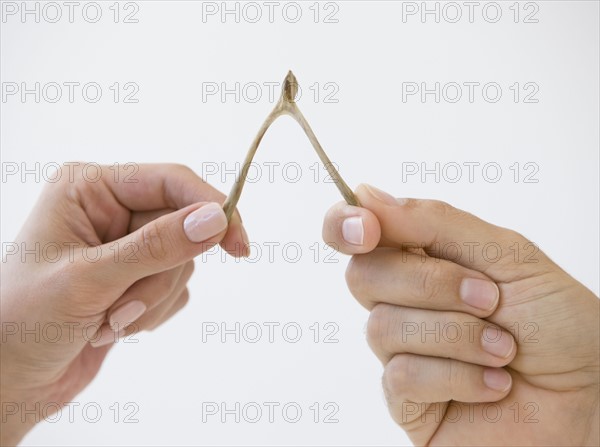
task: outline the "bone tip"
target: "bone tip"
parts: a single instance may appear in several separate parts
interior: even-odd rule
[[[283,84],[282,93],[285,100],[289,102],[295,102],[296,97],[298,92],[298,83],[296,78],[290,69],[284,80]]]

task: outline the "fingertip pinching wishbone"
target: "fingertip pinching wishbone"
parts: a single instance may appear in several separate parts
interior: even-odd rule
[[[244,161],[241,171],[232,188],[229,195],[223,205],[223,209],[229,222],[238,202],[250,167],[255,154],[262,139],[267,130],[274,121],[279,117],[283,115],[289,115],[297,121],[304,131],[326,169],[344,198],[349,205],[360,206],[360,204],[354,193],[348,186],[334,166],[322,148],[310,126],[304,117],[295,101],[298,90],[298,83],[293,73],[289,71],[283,83],[281,94],[279,99],[274,108],[263,123],[252,143]]]

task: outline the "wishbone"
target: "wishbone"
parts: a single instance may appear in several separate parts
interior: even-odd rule
[[[263,137],[269,127],[278,117],[286,114],[295,119],[302,128],[313,146],[323,164],[347,203],[356,206],[360,206],[359,202],[355,195],[342,178],[324,151],[311,128],[298,107],[295,101],[298,90],[298,82],[293,74],[290,70],[284,80],[280,97],[274,108],[267,117],[253,141],[247,154],[238,177],[231,190],[229,195],[223,205],[223,209],[229,221],[238,202],[250,167],[254,156]]]

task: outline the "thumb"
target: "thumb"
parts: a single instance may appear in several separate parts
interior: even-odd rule
[[[125,283],[130,284],[142,278],[173,268],[190,260],[221,241],[226,233],[228,221],[219,203],[197,203],[158,218],[120,239],[101,246],[101,257],[94,270],[111,283]]]
[[[471,214],[456,208],[444,202],[434,200],[398,199],[372,186],[360,185],[356,192],[362,206],[371,211],[377,218],[381,226],[381,239],[378,245],[405,249],[421,248],[431,256],[444,259],[487,274],[496,280],[509,281],[516,275],[540,269],[540,265],[548,266],[549,260],[536,245],[517,232],[491,224]]]

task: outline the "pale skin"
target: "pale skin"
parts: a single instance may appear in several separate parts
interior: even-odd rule
[[[52,410],[50,403],[70,402],[94,378],[115,340],[139,331],[156,328],[186,305],[189,295],[186,285],[194,269],[194,257],[218,243],[234,256],[247,255],[247,237],[238,213],[234,213],[229,225],[221,207],[225,197],[186,167],[177,165],[141,165],[133,183],[122,181],[131,172],[122,172],[116,183],[114,172],[104,167],[100,182],[88,182],[79,169],[72,180],[64,174],[59,182],[47,186],[16,240],[17,245],[27,241],[27,248],[32,250],[36,241],[43,247],[50,243],[58,243],[62,249],[62,255],[54,263],[55,252],[40,250],[39,263],[31,254],[22,262],[21,256],[7,256],[2,264],[1,305],[3,340],[1,346],[1,396],[3,416],[0,445],[16,445],[32,426],[50,414],[31,415],[13,407],[14,403],[28,409],[38,407]],[[126,320],[113,327],[109,324],[116,311],[131,301],[141,301],[147,309],[124,329]],[[202,216],[201,225],[185,230],[186,218],[196,210],[213,210]],[[21,322],[30,330],[39,322],[38,340],[31,336],[22,337]],[[49,324],[60,324],[62,337],[56,340]],[[100,247],[85,253],[85,247]],[[50,333],[40,329],[50,327]]]
[[[398,199],[376,188],[361,185],[356,192],[362,208],[340,203],[329,210],[323,228],[323,239],[352,256],[345,276],[351,292],[370,313],[367,329],[368,343],[384,366],[383,386],[391,416],[407,433],[415,445],[497,446],[552,445],[599,445],[599,301],[597,297],[530,244],[528,240],[516,232],[492,225],[445,203],[430,200]],[[501,247],[501,256],[482,250],[489,242]],[[486,414],[484,402],[496,404]],[[481,280],[465,284],[466,277]],[[494,355],[484,349],[482,340],[486,340],[488,348]],[[482,330],[491,331],[486,339]],[[462,255],[454,248],[462,246]],[[463,329],[459,337],[456,327]]]
[[[363,185],[356,190],[361,208],[339,203],[328,212],[323,229],[324,240],[353,255],[346,278],[353,295],[371,312],[367,331],[370,346],[384,365],[383,384],[392,417],[418,445],[598,445],[599,299],[540,252],[535,253],[536,262],[517,261],[509,247],[516,242],[523,250],[528,241],[517,233],[487,223],[441,202],[422,200],[400,200]],[[187,168],[177,165],[141,165],[136,183],[115,182],[108,171],[97,184],[79,178],[48,185],[15,242],[68,243],[73,250],[52,263],[48,252],[38,260],[9,255],[2,265],[2,328],[0,397],[4,407],[0,444],[16,445],[40,418],[29,414],[24,422],[19,411],[4,404],[23,403],[29,408],[49,402],[69,402],[93,379],[115,339],[160,325],[183,307],[188,300],[187,283],[193,271],[193,258],[218,242],[233,256],[248,255],[248,240],[237,210],[229,223],[220,206],[226,198]],[[22,322],[33,328],[36,322],[70,324],[59,340],[22,338],[18,328]],[[462,327],[463,336],[445,332],[440,339],[421,337],[420,326],[435,327],[437,321],[440,327]],[[477,409],[493,401],[503,410],[501,419],[490,424]],[[482,255],[481,245],[497,242],[505,255],[493,263]],[[452,242],[466,249],[460,258],[442,249]],[[84,256],[86,247],[99,247],[100,256],[94,263]],[[532,409],[523,407],[530,402],[536,404],[535,423],[523,422]],[[515,417],[515,401],[521,406],[516,422]],[[532,343],[531,328],[537,329]]]

